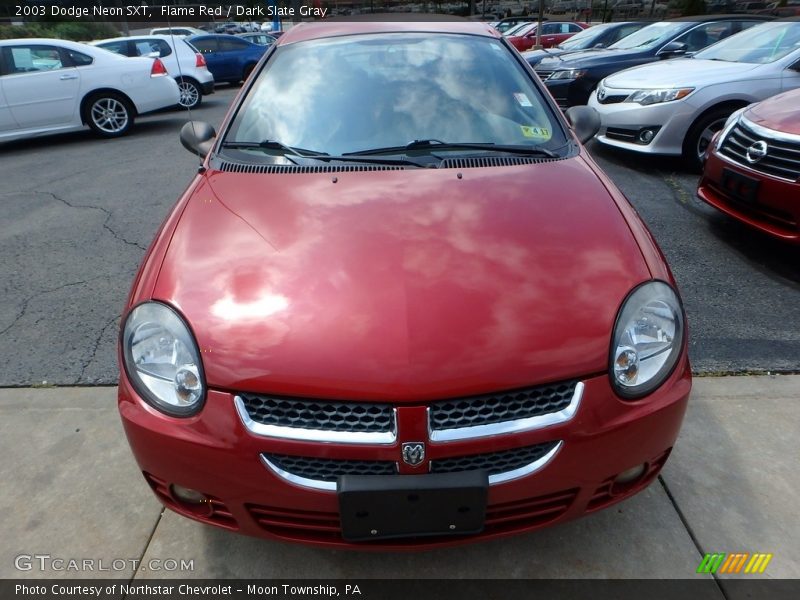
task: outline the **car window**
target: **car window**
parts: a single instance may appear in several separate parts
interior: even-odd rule
[[[172,50],[167,42],[163,40],[153,39],[142,39],[133,41],[138,56],[145,56],[152,53],[158,53],[159,57],[163,58],[172,54]]]
[[[632,23],[627,25],[619,27],[611,33],[611,38],[608,43],[613,43],[626,37],[632,34],[642,28],[641,24]]]
[[[83,53],[70,49],[66,49],[66,52],[73,66],[79,67],[82,66],[87,66],[93,64],[93,58]]]
[[[220,39],[219,42],[220,51],[240,51],[249,47],[249,43],[244,40],[234,38],[230,39]]]
[[[565,25],[567,25],[567,29],[566,33],[575,33],[583,31],[583,29],[578,25],[574,23],[569,23]]]
[[[61,53],[57,47],[44,45],[19,45],[21,46],[3,47],[4,57],[10,73],[21,73],[54,70],[64,68],[61,57]]]
[[[686,44],[686,50],[689,52],[696,52],[730,35],[732,31],[732,23],[728,21],[719,21],[700,25],[692,29],[674,40],[675,42]]]
[[[696,58],[703,59],[737,62],[756,63],[770,63],[800,50],[800,21],[766,23],[749,29],[725,40],[695,55]]]
[[[127,40],[116,40],[118,41],[106,42],[96,45],[99,47],[121,55],[128,55],[128,44]]]
[[[203,39],[192,40],[191,45],[199,52],[205,54],[218,51],[218,46],[217,42],[215,38],[201,38]]]
[[[615,49],[646,49],[653,48],[667,42],[687,27],[687,24],[683,22],[660,22],[649,25],[611,45],[610,48]]]
[[[296,43],[278,48],[259,76],[237,114],[226,141],[239,142],[279,141],[288,145],[337,155],[367,149],[405,145],[414,140],[434,138],[446,142],[465,142],[560,147],[566,143],[565,136],[533,80],[498,39],[450,34],[433,37],[415,33],[347,36]]]

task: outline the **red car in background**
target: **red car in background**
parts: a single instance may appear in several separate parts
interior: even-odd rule
[[[568,39],[581,31],[591,26],[587,23],[579,22],[553,22],[549,21],[542,24],[541,43],[542,47],[547,48],[553,47]],[[513,35],[507,37],[508,41],[521,52],[528,50],[534,47],[536,43],[536,34],[538,26],[538,22],[532,22],[527,26],[519,30]]]
[[[735,112],[709,147],[697,195],[704,201],[734,218],[776,238],[800,245],[800,108],[800,90],[794,90],[773,97]]]
[[[274,44],[233,103],[218,135],[208,123],[190,122],[181,130],[181,143],[204,161],[149,248],[121,317],[119,408],[129,443],[146,481],[163,504],[182,515],[239,533],[330,546],[413,549],[497,537],[547,526],[601,510],[646,488],[662,469],[677,438],[691,387],[684,313],[673,276],[654,240],[635,211],[582,146],[600,127],[595,110],[581,106],[562,113],[523,59],[486,24],[463,22],[343,22],[297,24]]]

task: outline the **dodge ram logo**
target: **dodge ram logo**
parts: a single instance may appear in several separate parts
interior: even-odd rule
[[[425,444],[422,442],[404,442],[402,445],[402,458],[405,463],[411,466],[415,467],[421,464],[425,459]]]

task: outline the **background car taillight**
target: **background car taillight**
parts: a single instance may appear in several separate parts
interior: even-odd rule
[[[207,64],[202,54],[198,53],[195,54],[196,60],[196,68],[207,68]]]
[[[155,58],[151,70],[151,77],[162,76],[168,75],[167,69],[163,63],[159,58]]]

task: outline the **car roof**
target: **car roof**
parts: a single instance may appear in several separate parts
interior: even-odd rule
[[[323,22],[306,22],[298,24],[290,29],[283,35],[278,38],[278,44],[283,45],[311,40],[350,35],[385,33],[453,33],[495,38],[500,38],[501,34],[485,22],[477,22],[451,17],[444,16],[439,20],[429,20],[438,15],[426,15],[426,20],[413,21],[405,20],[401,21],[383,20],[344,20],[330,19]],[[377,15],[368,15],[374,19]],[[407,20],[409,15],[402,15]],[[392,15],[387,18],[391,19]]]
[[[98,40],[94,40],[89,43],[94,44],[136,39],[160,39],[165,41],[169,41],[173,39],[173,36],[169,35],[155,34],[145,34],[139,35],[123,36]],[[185,38],[182,37],[177,37],[176,40]]]
[[[738,14],[714,15],[699,15],[679,17],[670,19],[666,19],[666,21],[677,22],[707,22],[725,20],[763,20],[765,21],[774,20],[774,16],[768,15],[744,14]]]

